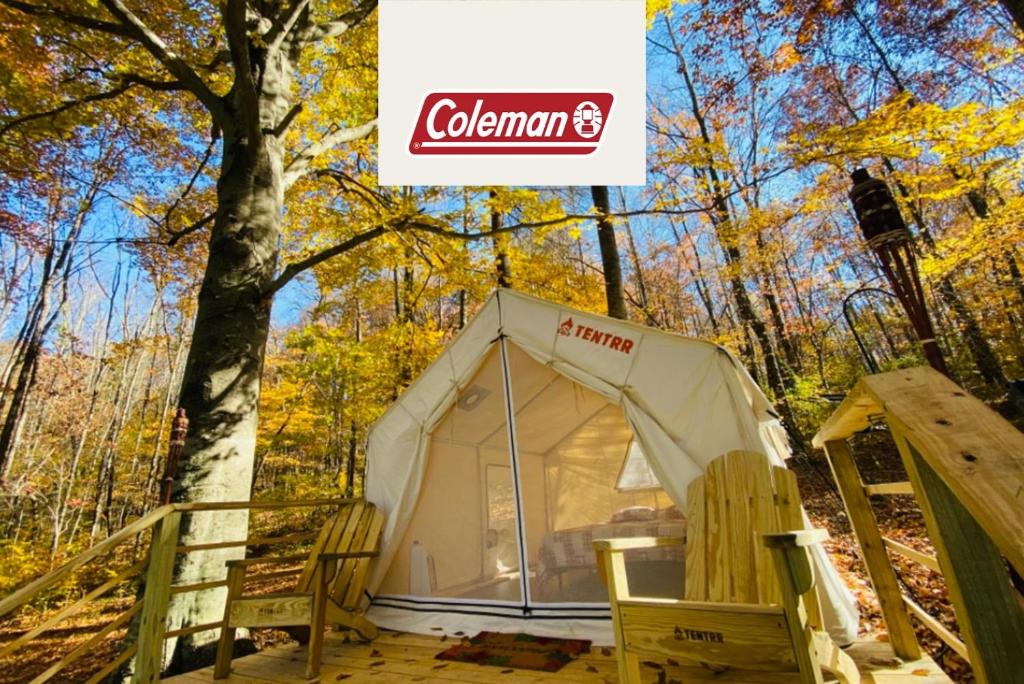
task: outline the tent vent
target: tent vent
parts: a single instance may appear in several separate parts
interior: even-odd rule
[[[457,403],[458,408],[467,411],[471,411],[477,407],[491,392],[491,391],[479,385],[471,385],[463,394],[459,399]]]

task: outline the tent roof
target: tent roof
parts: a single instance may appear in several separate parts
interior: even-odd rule
[[[496,341],[509,321],[509,314],[502,311],[503,303],[512,304],[508,307],[515,315],[530,317],[531,312],[540,315],[542,311],[557,311],[575,314],[581,319],[604,321],[618,329],[632,330],[639,336],[657,336],[671,340],[673,344],[695,345],[708,350],[715,350],[729,357],[734,363],[740,364],[725,347],[708,341],[609,317],[605,315],[587,312],[508,289],[497,289],[490,295],[481,309],[476,313],[450,342],[448,349],[456,346],[462,337],[473,338],[475,343],[479,343],[477,334],[484,332],[487,339],[486,330],[477,330],[489,325],[492,333],[486,343],[488,345]],[[411,394],[420,391],[420,385],[427,381],[433,369],[445,360],[443,354],[430,364],[425,371],[410,384],[405,391],[378,419],[378,423],[384,421],[392,411],[397,411]]]
[[[413,444],[406,439],[438,422],[454,400],[455,393],[465,389],[494,342],[503,336],[538,361],[620,405],[625,394],[690,458],[690,480],[714,457],[731,449],[752,449],[765,452],[781,463],[789,454],[785,436],[769,402],[738,361],[725,348],[712,343],[568,307],[506,289],[497,290],[441,354],[377,421],[370,432],[371,459],[409,459]],[[645,450],[650,452],[655,445],[647,444]]]

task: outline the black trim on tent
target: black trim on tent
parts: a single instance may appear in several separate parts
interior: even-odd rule
[[[446,613],[466,615],[476,615],[492,617],[534,620],[563,620],[567,619],[582,620],[595,620],[606,621],[611,620],[611,615],[596,616],[592,615],[578,615],[570,613],[558,614],[542,614],[525,609],[519,614],[500,613],[496,612],[452,609],[437,610],[426,607],[418,607],[393,604],[386,602],[374,602],[373,606],[378,606],[423,613]]]
[[[610,607],[606,604],[596,604],[592,606],[583,606],[575,605],[570,608],[562,607],[547,607],[535,605],[518,604],[504,605],[483,601],[478,602],[465,600],[449,601],[442,598],[438,599],[410,598],[384,595],[377,597],[370,596],[371,601],[376,605],[380,601],[417,604],[462,607],[466,606],[475,607],[501,609],[512,611],[524,611],[528,609],[536,612],[569,610],[578,611],[610,611]]]

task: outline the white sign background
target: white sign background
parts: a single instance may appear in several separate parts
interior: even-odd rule
[[[379,7],[379,180],[382,185],[645,185],[646,179],[645,0],[381,0]],[[591,155],[414,155],[407,150],[424,96],[437,91],[516,92],[573,91],[612,92],[615,98],[599,147]]]

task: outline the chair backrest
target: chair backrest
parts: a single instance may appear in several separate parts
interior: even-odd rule
[[[685,600],[737,603],[778,604],[781,600],[780,588],[770,555],[761,538],[762,534],[805,529],[795,475],[788,469],[772,465],[764,454],[735,451],[718,457],[709,464],[703,475],[688,486]]]
[[[321,554],[367,552],[379,551],[380,537],[384,522],[384,514],[371,503],[360,500],[342,506],[336,514],[328,519],[317,538],[311,551],[310,556],[297,583],[297,592],[311,591],[316,582],[320,580],[318,559]],[[359,608],[372,558],[342,559],[335,564],[332,577],[328,579],[329,595],[332,601],[342,608],[352,610]]]

